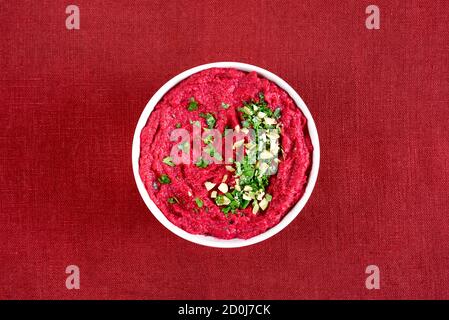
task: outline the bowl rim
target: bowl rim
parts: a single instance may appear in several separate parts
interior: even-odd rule
[[[191,242],[205,246],[220,248],[234,248],[243,247],[255,244],[265,240],[273,236],[281,231],[295,219],[301,211],[309,199],[311,195],[317,180],[320,163],[320,147],[318,134],[314,120],[307,106],[299,95],[288,83],[278,76],[271,72],[260,67],[245,63],[237,62],[215,62],[197,66],[180,73],[165,83],[151,98],[146,105],[137,123],[133,138],[132,149],[132,164],[134,176],[139,192],[149,210],[157,220],[169,230],[178,236]],[[309,135],[313,146],[312,159],[312,164],[306,187],[303,195],[288,213],[282,218],[280,222],[271,228],[260,234],[248,239],[222,239],[210,236],[191,234],[172,223],[167,218],[150,198],[139,173],[140,143],[140,138],[141,132],[145,126],[151,113],[158,102],[162,99],[165,94],[180,82],[194,74],[210,68],[232,68],[247,72],[254,71],[261,76],[273,82],[286,91],[306,118]]]

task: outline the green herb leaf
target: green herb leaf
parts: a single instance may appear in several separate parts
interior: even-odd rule
[[[165,157],[163,160],[163,164],[164,163],[172,167],[176,165],[173,162],[173,161],[172,157],[168,156],[169,157]]]
[[[233,132],[233,129],[231,129],[226,125],[224,129],[223,135],[221,136],[225,137],[229,135],[229,134]]]
[[[250,202],[250,200],[243,200],[242,202],[241,209],[243,209],[247,208]]]
[[[223,102],[222,101],[221,106],[223,109],[227,109],[231,106],[230,105]]]
[[[203,141],[205,144],[209,144],[213,142],[214,136],[212,135],[208,135],[207,137],[203,139]]]
[[[195,198],[195,201],[197,205],[199,208],[203,207],[203,201],[199,198],[197,198],[199,197]]]
[[[205,147],[204,151],[211,157],[212,157],[219,161],[222,161],[223,159],[222,155],[216,150],[212,144],[208,144],[207,147]]]
[[[205,160],[202,158],[200,158],[196,164],[197,167],[201,168],[205,168],[207,167],[209,163]]]
[[[214,117],[211,113],[200,113],[199,116],[205,119],[209,129],[213,129],[214,128],[216,123],[216,119]]]
[[[281,115],[281,110],[278,106],[278,109],[277,107],[273,113],[273,117],[274,115],[275,119],[279,119]]]
[[[178,149],[179,149],[186,153],[188,153],[190,150],[190,143],[187,141],[186,141],[182,143],[177,145]]]
[[[191,97],[188,104],[188,109],[189,111],[193,111],[198,110],[198,102],[194,100],[196,99],[193,97]]]
[[[222,208],[222,212],[224,213],[227,218],[229,213],[229,212],[231,209],[231,207],[229,206],[227,207]]]
[[[179,203],[179,200],[175,197],[171,197],[167,199],[168,203],[172,204]]]
[[[222,155],[216,150],[215,149],[214,156],[213,156],[216,160],[220,161],[224,160],[223,159]]]
[[[245,128],[249,128],[250,127],[250,123],[246,120],[242,122],[242,127]]]
[[[175,127],[177,128],[181,128],[181,123],[176,123]]]
[[[158,181],[162,184],[167,184],[171,183],[171,179],[165,174],[162,174],[158,179]]]

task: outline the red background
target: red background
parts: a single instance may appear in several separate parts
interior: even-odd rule
[[[248,298],[271,299],[310,299],[449,298],[449,134],[449,62],[448,1],[375,1],[381,12],[381,30],[366,30],[365,9],[372,1],[163,1],[76,1],[81,13],[81,30],[71,32],[65,28],[65,1],[3,1],[0,5],[0,96],[1,101],[0,124],[0,298],[64,298],[232,299]],[[302,213],[283,232],[262,243],[242,249],[215,249],[192,244],[170,233],[149,213],[136,188],[131,167],[131,146],[135,125],[147,101],[166,80],[191,67],[213,61],[239,61],[261,66],[281,76],[301,94],[316,120],[322,147],[322,162],[316,189]],[[81,268],[81,290],[65,289],[65,267],[73,263]],[[381,271],[381,290],[365,289],[365,267],[370,264],[378,265]]]

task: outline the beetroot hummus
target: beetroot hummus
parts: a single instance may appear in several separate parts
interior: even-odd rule
[[[289,95],[275,84],[253,72],[248,73],[233,69],[214,68],[197,73],[184,80],[168,92],[155,107],[141,133],[141,147],[139,163],[139,173],[151,199],[171,222],[189,233],[207,235],[224,239],[241,238],[245,239],[253,237],[276,225],[300,199],[304,192],[311,165],[312,146],[307,130],[306,119]],[[216,130],[223,139],[231,128],[232,134],[253,131],[259,136],[256,141],[235,138],[232,142],[231,149],[243,148],[245,157],[239,160],[230,158],[221,147],[213,146],[212,140],[219,141],[218,137],[211,139],[201,137],[200,146],[212,158],[194,157],[194,137],[184,141],[172,139],[174,130],[186,132]],[[193,157],[188,164],[172,157],[173,150],[177,150],[185,155]],[[260,150],[259,143],[269,141],[267,149]],[[251,158],[251,152],[258,150],[257,158]]]

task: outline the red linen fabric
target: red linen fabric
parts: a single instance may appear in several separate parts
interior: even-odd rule
[[[0,202],[0,299],[342,299],[449,298],[449,62],[448,1],[375,1],[381,13],[380,31],[365,28],[366,8],[372,1],[125,1],[76,1],[81,15],[80,30],[67,30],[65,25],[67,1],[2,1],[0,5]],[[215,249],[192,244],[172,234],[151,215],[137,192],[131,168],[131,146],[135,125],[147,101],[164,82],[188,68],[214,61],[238,61],[257,65],[278,74],[298,91],[315,117],[321,141],[322,161],[316,189],[303,211],[285,230],[265,242],[242,249]],[[65,289],[65,267],[72,264],[81,267],[81,290]],[[379,266],[381,290],[365,289],[365,268],[372,264]]]

